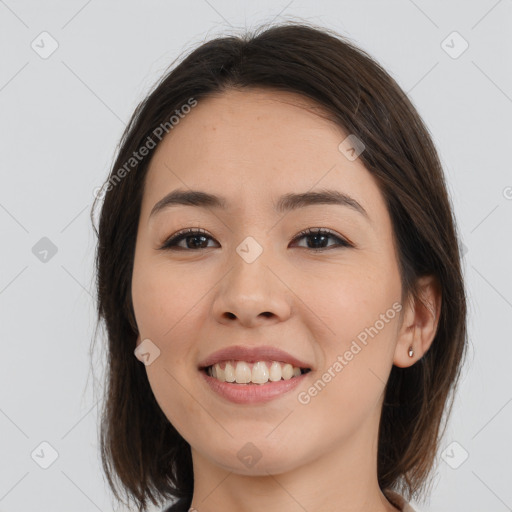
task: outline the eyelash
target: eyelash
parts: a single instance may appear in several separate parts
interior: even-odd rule
[[[188,228],[189,229],[182,230],[167,239],[159,249],[162,250],[173,250],[196,251],[204,250],[208,248],[193,249],[178,247],[177,243],[187,238],[201,235],[211,239],[214,239],[205,230]],[[292,242],[304,237],[321,236],[328,236],[339,241],[337,247],[353,247],[353,245],[346,240],[340,237],[333,232],[322,228],[309,228],[299,232]],[[322,252],[330,249],[334,247],[321,248],[317,249],[304,247],[313,252]]]

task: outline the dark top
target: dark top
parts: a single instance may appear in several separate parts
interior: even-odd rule
[[[389,490],[384,490],[384,493],[387,499],[399,510],[403,512],[415,512],[413,508],[406,502],[402,496],[393,491]],[[161,512],[188,512],[191,505],[191,498],[181,498],[176,502],[172,505]]]
[[[169,507],[163,510],[163,512],[188,512],[189,509],[191,505],[191,500],[188,498],[182,498]]]

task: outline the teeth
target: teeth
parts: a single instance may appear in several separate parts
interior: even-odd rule
[[[235,372],[236,380],[237,383],[247,383],[251,381],[251,370],[247,363],[242,362],[238,362]]]
[[[207,369],[207,374],[221,381],[242,384],[252,383],[257,384],[264,384],[270,381],[275,382],[282,379],[287,380],[301,375],[301,369],[288,363],[282,363],[275,361],[270,362],[270,369],[266,361],[260,361],[252,364],[242,361],[226,361],[223,369],[221,366],[224,363],[217,363]]]
[[[235,369],[228,361],[225,366],[224,373],[224,377],[226,382],[233,382],[236,380],[236,376]],[[222,371],[219,366],[219,371],[221,372]]]
[[[269,381],[269,370],[267,366],[264,362],[258,362],[253,365],[252,372],[250,375],[250,380],[254,383],[259,384],[263,384]],[[238,370],[238,364],[237,367]]]
[[[270,371],[269,380],[273,381],[277,381],[281,380],[282,374],[282,370],[281,365],[277,362],[273,361],[271,365]]]

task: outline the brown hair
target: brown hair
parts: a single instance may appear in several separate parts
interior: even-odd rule
[[[378,481],[381,488],[395,490],[410,499],[424,491],[434,465],[436,452],[450,414],[466,348],[466,297],[461,269],[459,240],[439,158],[428,131],[410,100],[386,71],[367,54],[345,38],[330,30],[303,23],[286,22],[272,27],[259,27],[254,33],[213,39],[196,48],[162,79],[137,107],[122,137],[115,162],[111,170],[100,216],[96,259],[98,306],[98,325],[104,319],[108,341],[106,386],[100,433],[103,468],[116,498],[134,500],[140,510],[145,510],[150,501],[156,505],[167,499],[177,497],[192,500],[193,476],[190,446],[172,426],[156,402],[148,381],[145,368],[133,354],[138,333],[131,300],[131,280],[136,237],[145,177],[154,148],[141,160],[131,161],[134,153],[155,136],[156,127],[169,126],[169,117],[193,98],[197,101],[229,89],[257,87],[298,93],[315,101],[338,125],[364,142],[365,149],[359,157],[378,182],[389,212],[399,259],[403,296],[421,300],[414,283],[419,276],[434,275],[438,280],[442,294],[442,304],[436,336],[428,352],[410,368],[393,367],[386,388],[379,431],[378,460]],[[125,169],[121,180],[119,169]]]

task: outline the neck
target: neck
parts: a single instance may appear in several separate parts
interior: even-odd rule
[[[330,449],[298,464],[284,472],[267,471],[262,463],[263,457],[255,466],[259,471],[252,474],[240,474],[213,464],[210,458],[206,458],[192,448],[194,474],[194,492],[191,506],[198,512],[238,512],[242,510],[249,512],[304,512],[361,512],[370,510],[374,512],[396,512],[397,510],[385,497],[379,487],[377,477],[377,434],[374,421],[369,421],[349,438],[338,441],[336,446],[330,445]]]

